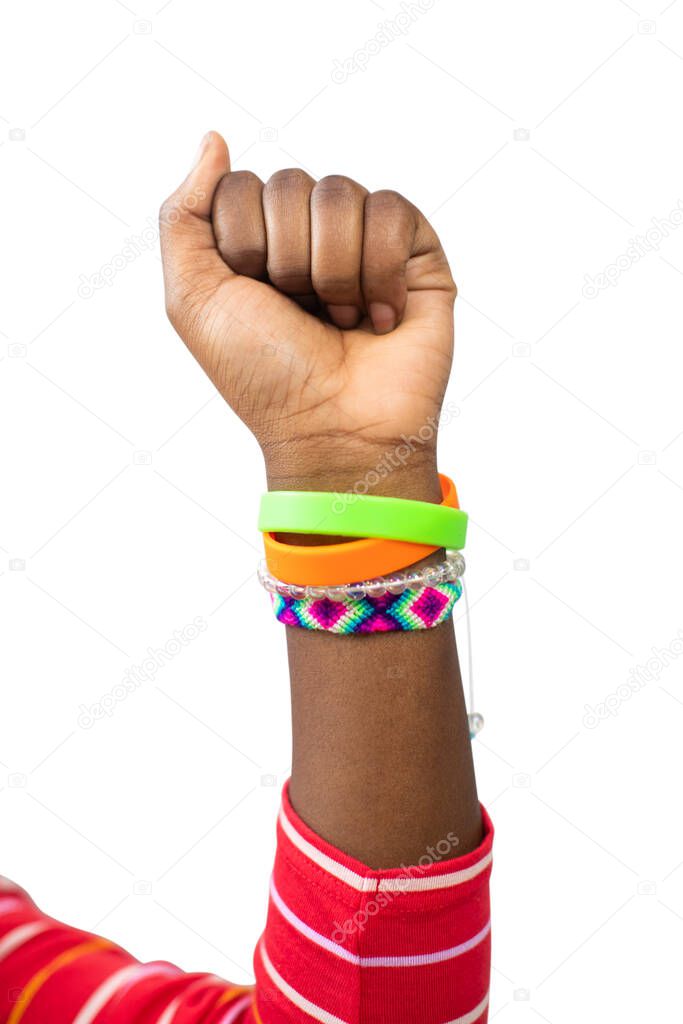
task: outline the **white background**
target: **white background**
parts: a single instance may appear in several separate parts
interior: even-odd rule
[[[478,705],[488,724],[475,746],[481,794],[497,825],[492,1016],[503,1023],[673,1019],[680,1012],[683,923],[683,835],[681,812],[682,658],[673,659],[602,721],[585,717],[683,629],[680,593],[683,454],[681,291],[683,268],[680,103],[683,80],[683,2],[607,0],[558,5],[535,0],[435,3],[406,20],[401,5],[387,2],[218,4],[203,0],[14,3],[5,4],[0,46],[0,411],[0,593],[2,672],[0,715],[0,870],[23,884],[49,913],[112,936],[143,959],[162,958],[243,981],[264,918],[278,791],[289,770],[288,701],[283,635],[252,575],[260,552],[254,517],[264,480],[257,445],[216,394],[165,321],[155,229],[157,207],[184,175],[206,128],[224,131],[236,166],[267,176],[282,165],[351,175],[370,188],[396,187],[433,216],[459,283],[455,366],[448,398],[458,412],[442,433],[440,462],[453,475],[472,518],[468,559]],[[82,729],[78,715],[198,615],[209,627],[104,719]],[[145,234],[149,248],[111,277],[127,239]],[[611,284],[593,294],[584,282],[617,265]],[[104,268],[112,283],[90,295],[82,284]],[[380,47],[373,38],[387,20],[398,39]],[[629,241],[650,231],[648,248],[634,260]]]

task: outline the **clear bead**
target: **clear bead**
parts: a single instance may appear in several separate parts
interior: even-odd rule
[[[387,593],[387,587],[385,579],[370,581],[365,585],[367,596],[372,597],[381,597]]]
[[[401,574],[396,575],[385,578],[385,584],[388,592],[393,595],[398,595],[404,592],[406,588],[406,584],[404,576]]]
[[[265,562],[261,561],[258,565],[257,570],[257,577],[259,581],[262,585],[265,585],[265,581],[268,579],[269,575]]]
[[[343,586],[333,586],[325,589],[325,596],[332,601],[343,601],[346,597],[346,588]]]
[[[293,599],[297,600],[301,600],[306,594],[306,587],[294,584],[289,584],[290,595]]]
[[[366,595],[365,587],[361,584],[356,585],[346,588],[346,595],[349,600],[362,600]]]
[[[275,581],[276,585],[274,591],[275,592],[284,597],[291,597],[290,584],[283,582],[279,581]]]
[[[307,589],[307,597],[316,600],[324,598],[326,594],[325,588],[321,587],[313,586],[309,586]]]
[[[408,573],[405,578],[405,585],[407,589],[418,590],[422,588],[423,584],[421,573]]]
[[[442,565],[427,567],[422,573],[423,586],[433,586],[441,582],[443,578],[442,569]]]
[[[481,732],[485,724],[483,716],[480,714],[475,712],[468,715],[470,734],[472,738]]]
[[[465,569],[465,562],[464,558],[460,552],[452,551],[448,551],[448,562],[454,571],[456,576],[463,576]]]

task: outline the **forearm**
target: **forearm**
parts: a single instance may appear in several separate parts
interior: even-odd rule
[[[385,868],[416,862],[450,834],[458,837],[454,853],[465,853],[475,848],[481,839],[481,817],[476,791],[467,719],[452,622],[428,630],[360,636],[338,636],[298,629],[287,630],[292,692],[293,766],[290,793],[294,808],[319,835],[372,867]],[[373,492],[435,501],[440,499],[435,466],[426,464],[396,471],[383,479]],[[361,475],[347,467],[313,479],[305,473],[270,473],[270,486],[347,491]]]

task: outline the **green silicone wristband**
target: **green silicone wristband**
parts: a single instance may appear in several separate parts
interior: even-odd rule
[[[326,492],[271,491],[262,496],[258,524],[261,532],[333,535],[402,541],[457,550],[464,549],[468,517],[462,510],[432,503],[398,498]]]

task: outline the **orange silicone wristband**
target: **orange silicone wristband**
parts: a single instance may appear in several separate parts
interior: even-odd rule
[[[298,585],[331,586],[370,579],[403,569],[417,562],[438,550],[436,547],[400,541],[365,539],[327,545],[319,545],[311,547],[283,543],[272,533],[263,533],[267,567],[271,574],[281,581]],[[439,474],[443,499],[442,504],[454,508],[459,508],[457,493],[454,483],[446,476]]]

